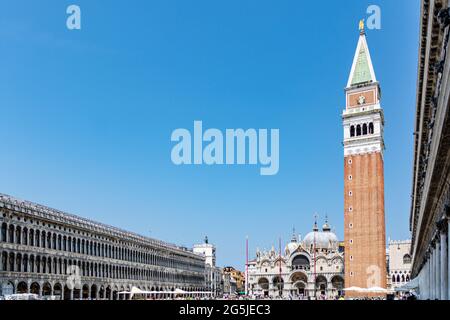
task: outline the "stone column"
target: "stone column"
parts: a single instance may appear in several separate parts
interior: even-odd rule
[[[420,280],[420,296],[421,300],[424,300],[429,298],[429,265],[428,252],[425,257],[426,261],[422,271],[420,275],[419,282]]]
[[[327,283],[326,298],[329,299],[335,298],[334,297],[333,288],[332,283],[333,282],[329,281]]]
[[[98,300],[99,298],[99,294],[100,288],[98,285],[97,288],[95,292],[95,300]]]
[[[450,245],[448,245],[447,248],[447,260],[448,258],[447,267],[447,299],[450,299],[450,277],[449,273],[450,271],[450,255],[449,251],[450,249]],[[450,219],[448,215],[447,216],[447,239],[450,243]]]
[[[434,300],[433,299],[435,298],[434,294],[435,290],[434,292],[435,273],[434,275],[435,268],[434,249],[435,248],[431,247],[430,256],[430,299]]]
[[[428,277],[428,292],[427,299],[432,299],[432,259],[431,248],[428,254],[428,273],[427,271]]]
[[[433,276],[434,280],[433,295],[433,300],[438,299],[437,291],[438,285],[437,279],[438,281],[437,274],[438,266],[437,255],[438,257],[437,251],[438,245],[435,241],[434,253],[433,254],[434,261]]]
[[[436,241],[436,271],[435,269],[436,275],[436,288],[435,286],[436,292],[436,299],[441,299],[441,261],[440,242],[438,241]]]
[[[441,292],[440,296],[442,300],[448,300],[448,258],[447,233],[445,229],[446,228],[441,228],[440,236],[441,250],[441,277],[440,275],[441,281]]]

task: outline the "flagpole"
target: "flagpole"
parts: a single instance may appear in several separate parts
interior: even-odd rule
[[[248,236],[246,236],[246,257],[245,274],[245,294],[247,297],[248,293],[248,257]]]
[[[313,252],[314,266],[314,273],[313,271],[314,277],[314,296],[315,300],[317,297],[316,278],[316,235],[317,217],[317,212],[315,215],[315,223],[313,233],[314,231],[314,243],[313,248],[314,254]]]
[[[282,297],[282,269],[281,252],[281,236],[279,239],[279,271],[279,287],[280,297]]]

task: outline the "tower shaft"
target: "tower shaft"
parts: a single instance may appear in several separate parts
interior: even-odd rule
[[[346,89],[346,107],[343,113],[344,141],[344,227],[345,253],[345,284],[346,288],[353,287],[368,288],[379,287],[386,288],[385,227],[384,184],[384,162],[383,158],[384,146],[384,122],[383,111],[380,105],[381,94],[379,84],[376,79],[364,31],[360,35],[351,71]],[[349,291],[345,294],[351,297],[380,295],[367,293],[362,294],[355,291]]]

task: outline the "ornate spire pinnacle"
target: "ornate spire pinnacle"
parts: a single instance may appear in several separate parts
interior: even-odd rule
[[[295,225],[293,228],[292,239],[291,237],[291,242],[297,242],[297,238],[295,229]]]
[[[319,230],[318,227],[317,220],[318,216],[316,212],[314,216],[315,221],[314,224],[313,231],[317,231]]]
[[[325,223],[322,228],[324,232],[330,231],[331,229],[330,225],[328,223],[328,215],[326,215],[325,218]]]
[[[364,19],[361,19],[359,22],[359,28],[360,34],[364,34],[365,32],[365,26]]]

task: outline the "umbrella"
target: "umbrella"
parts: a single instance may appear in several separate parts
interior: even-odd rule
[[[363,290],[366,292],[381,293],[387,293],[391,292],[390,290],[380,287],[373,287],[369,288]]]
[[[175,294],[184,294],[187,292],[183,290],[182,290],[178,288],[177,288],[172,292]]]
[[[353,287],[344,288],[343,290],[346,291],[355,291],[360,292],[364,290],[365,289],[361,289],[363,288],[353,286]]]

